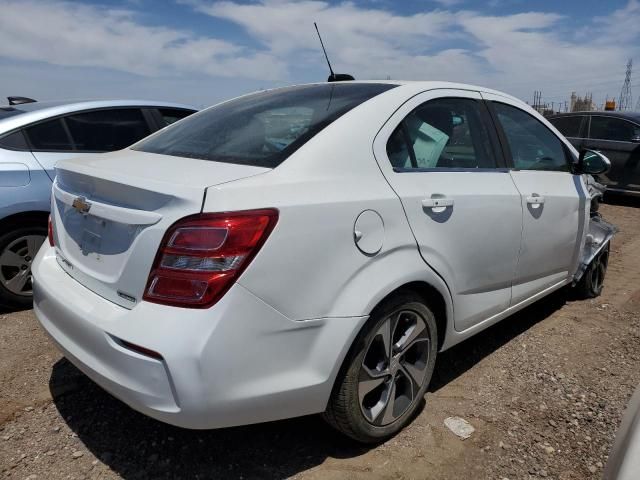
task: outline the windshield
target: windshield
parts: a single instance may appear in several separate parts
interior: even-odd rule
[[[275,168],[296,150],[325,127],[350,110],[375,96],[396,86],[391,84],[339,83],[328,83],[285,88],[252,94],[213,107],[191,116],[147,139],[136,144],[133,149],[146,152],[271,168]]]

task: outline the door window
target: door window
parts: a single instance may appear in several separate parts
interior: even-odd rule
[[[387,143],[387,154],[393,167],[403,169],[446,168],[495,168],[496,164],[490,136],[485,122],[482,121],[481,105],[477,100],[458,98],[443,98],[427,102],[411,112],[393,132]]]
[[[65,120],[70,132],[77,150],[82,151],[101,152],[119,150],[127,147],[148,135],[150,131],[141,111],[137,109],[109,109],[78,113],[67,116]]]
[[[160,108],[158,110],[162,118],[164,125],[166,126],[176,122],[177,121],[190,115],[194,112],[190,110],[180,109],[176,109]]]
[[[61,119],[53,120],[34,125],[26,129],[25,131],[33,149],[43,151],[73,151],[73,147]]]
[[[581,126],[584,116],[564,116],[562,117],[557,117],[549,120],[554,126],[557,129],[566,137],[576,138],[580,138],[580,134]]]
[[[624,141],[629,142],[635,136],[640,136],[640,127],[628,121],[616,118],[600,116],[592,116],[590,131],[590,138],[595,139],[599,139],[615,141]]]
[[[28,150],[28,146],[22,130],[18,130],[11,133],[0,138],[0,148],[5,148],[13,150]]]
[[[493,102],[498,119],[505,133],[515,169],[525,170],[569,171],[569,165],[564,145],[556,135],[542,123],[531,115],[520,109],[503,103]]]

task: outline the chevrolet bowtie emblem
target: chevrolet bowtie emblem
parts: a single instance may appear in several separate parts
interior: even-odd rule
[[[86,198],[82,197],[76,197],[72,203],[72,207],[77,210],[80,214],[86,215],[89,211],[91,207],[91,203],[87,202]]]

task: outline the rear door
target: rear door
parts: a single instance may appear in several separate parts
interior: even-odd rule
[[[429,91],[412,98],[398,109],[381,130],[374,141],[374,153],[382,171],[400,199],[424,261],[446,281],[453,297],[455,329],[462,331],[508,308],[511,298],[511,285],[516,268],[522,225],[522,213],[519,194],[502,160],[491,121],[479,94],[473,91],[443,90]]]
[[[572,158],[568,148],[558,136],[532,111],[525,111],[503,97],[482,93],[491,108],[500,133],[505,155],[511,163],[512,169],[510,174],[520,194],[523,214],[522,244],[512,292],[512,306],[546,289],[567,281],[575,271],[584,223],[586,196],[581,177],[572,173]]]
[[[608,173],[600,177],[602,182],[606,184],[611,190],[640,191],[640,142],[633,139],[640,138],[640,125],[624,119],[600,115],[592,115],[588,139],[584,143],[585,148],[598,150],[605,154],[611,162],[611,168]]]

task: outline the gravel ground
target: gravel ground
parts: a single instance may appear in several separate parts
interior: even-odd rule
[[[40,329],[31,311],[0,314],[0,478],[39,479],[192,478],[409,479],[563,479],[599,479],[625,406],[640,378],[640,202],[621,201],[601,207],[604,216],[622,229],[613,243],[608,277],[603,295],[596,300],[576,301],[559,292],[439,356],[434,381],[426,397],[425,406],[412,425],[395,438],[375,448],[364,448],[339,436],[314,417],[215,431],[187,431],[159,423],[135,412],[93,384],[60,355]],[[468,440],[461,441],[444,426],[445,417],[461,416],[476,428]]]

